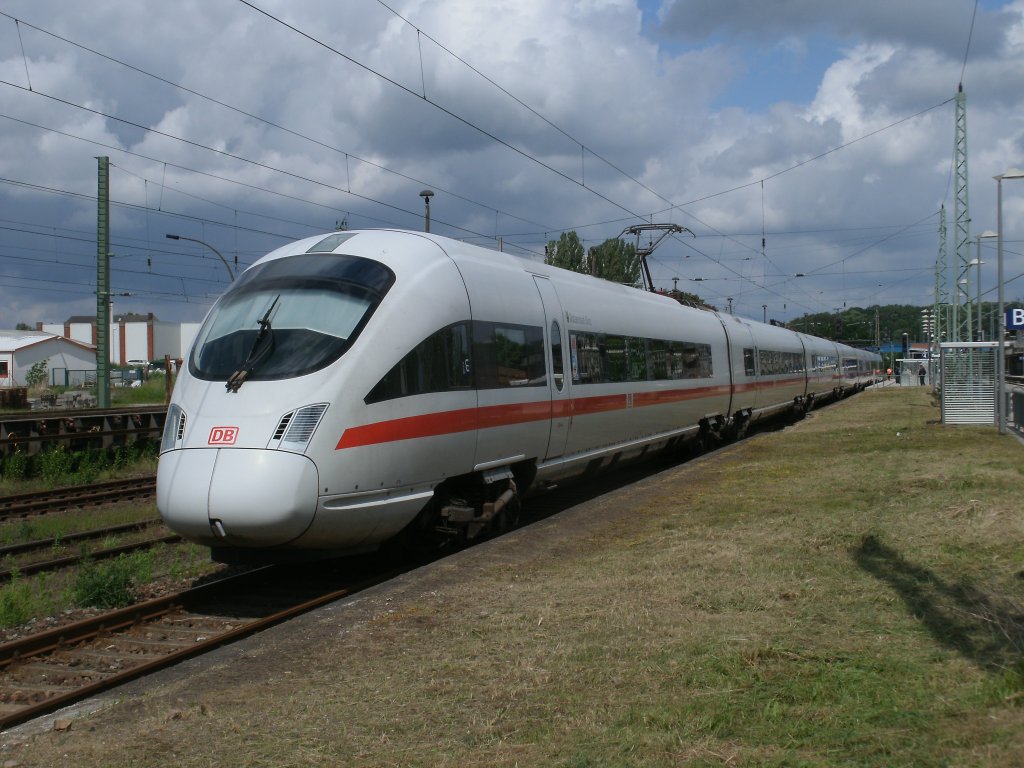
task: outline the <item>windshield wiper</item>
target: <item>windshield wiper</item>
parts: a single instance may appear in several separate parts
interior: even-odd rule
[[[279,294],[258,322],[259,328],[249,353],[238,369],[229,377],[226,383],[226,391],[231,392],[237,392],[253,371],[274,350],[274,337],[270,317],[280,298]]]

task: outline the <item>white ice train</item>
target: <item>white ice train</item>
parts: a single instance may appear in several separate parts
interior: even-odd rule
[[[855,391],[872,382],[881,359],[875,354],[778,327],[680,304],[673,299],[429,234],[384,230],[336,232],[304,239],[273,251],[244,272],[208,313],[175,386],[161,446],[157,485],[158,507],[167,525],[187,539],[211,547],[216,560],[283,559],[289,555],[368,550],[409,528],[471,535],[504,522],[528,487],[601,470],[625,459],[688,441],[742,433],[752,421],[784,409],[807,410],[814,401]]]

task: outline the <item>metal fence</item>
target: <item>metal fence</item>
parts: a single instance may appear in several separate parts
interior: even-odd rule
[[[96,373],[95,369],[89,370],[81,370],[62,368],[52,368],[50,371],[50,387],[85,388],[94,387],[96,384]]]
[[[944,424],[994,424],[996,407],[996,362],[997,346],[995,342],[975,342],[958,344],[941,344],[940,349],[941,391],[941,419]]]

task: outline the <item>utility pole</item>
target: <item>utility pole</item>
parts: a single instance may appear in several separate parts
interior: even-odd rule
[[[96,371],[97,407],[108,408],[110,404],[110,346],[109,342],[110,320],[109,220],[109,157],[101,155],[98,159],[97,224],[97,301],[96,324]]]

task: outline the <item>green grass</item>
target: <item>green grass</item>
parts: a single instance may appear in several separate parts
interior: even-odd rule
[[[148,404],[161,405],[166,402],[166,381],[164,375],[153,375],[138,388],[126,387],[111,388],[111,406],[116,407],[134,405],[144,405]]]
[[[0,629],[12,629],[21,625],[81,608],[114,608],[129,605],[149,595],[150,585],[157,581],[181,582],[190,580],[209,573],[219,567],[210,562],[208,549],[186,543],[158,545],[152,549],[121,555],[110,560],[90,561],[55,572],[26,575],[17,574],[17,567],[8,562],[3,563],[4,568],[12,568],[14,575],[10,581],[0,584]],[[113,546],[123,541],[105,541],[104,546]],[[68,554],[62,548],[54,556]],[[151,510],[147,514],[152,517],[156,512]]]

